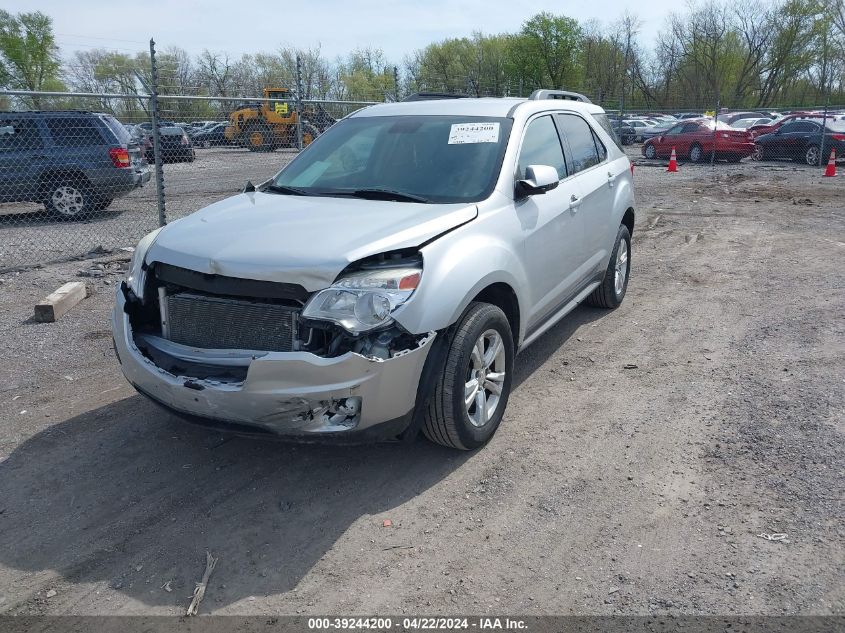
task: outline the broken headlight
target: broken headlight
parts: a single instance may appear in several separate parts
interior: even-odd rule
[[[157,237],[162,227],[151,232],[141,239],[133,251],[126,281],[127,285],[137,297],[142,298],[143,294],[144,275],[143,266],[144,260],[147,252]]]
[[[362,333],[392,323],[391,313],[408,299],[417,287],[421,277],[421,269],[414,267],[403,267],[360,271],[349,274],[337,280],[331,287],[316,294],[305,307],[302,313],[302,318],[330,321],[339,325],[352,334]]]

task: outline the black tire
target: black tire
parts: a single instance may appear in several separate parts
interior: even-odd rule
[[[699,163],[705,161],[705,153],[702,148],[700,144],[694,143],[690,148],[689,158],[692,162]]]
[[[506,408],[511,386],[514,352],[514,345],[510,325],[503,311],[496,306],[486,303],[472,302],[452,331],[442,369],[436,373],[422,427],[423,432],[429,440],[447,447],[463,450],[472,450],[485,444],[494,434],[500,423]],[[490,332],[498,334],[504,353],[504,378],[501,384],[501,392],[492,415],[483,425],[477,425],[472,422],[465,400],[465,386],[474,378],[473,351],[478,340]],[[478,411],[475,399],[471,407]],[[498,363],[494,370],[501,369]]]
[[[766,156],[764,146],[760,144],[755,144],[755,148],[752,154],[751,158],[755,161],[760,161],[765,160]]]
[[[624,299],[630,277],[631,257],[631,238],[628,228],[624,225],[620,225],[617,234],[616,239],[604,277],[601,283],[587,298],[586,302],[591,306],[609,309],[614,309],[620,306]],[[621,285],[621,290],[617,290],[616,284],[617,262],[620,252],[621,243],[625,243],[624,279]]]
[[[820,164],[821,154],[819,146],[813,144],[807,147],[804,153],[804,162],[808,165],[813,166],[817,166]]]
[[[645,157],[649,159],[653,159],[657,158],[657,154],[655,146],[652,144],[646,144],[644,149],[644,153]]]
[[[302,126],[302,136],[303,140],[302,144],[303,148],[309,145],[318,137],[320,133],[316,127],[310,123],[304,122]]]
[[[266,124],[256,124],[247,129],[244,138],[245,145],[250,151],[257,152],[270,152],[274,151],[277,141],[272,127]]]
[[[742,157],[740,155],[732,154],[728,156],[727,157],[727,162],[734,163],[738,163],[740,162]]]
[[[92,204],[91,211],[102,211],[108,208],[112,203],[114,199],[102,197],[97,197]]]
[[[80,179],[73,179],[54,183],[47,187],[44,202],[45,209],[55,217],[64,220],[73,220],[84,219],[90,216],[92,212],[96,210],[96,197],[93,193],[88,183]]]

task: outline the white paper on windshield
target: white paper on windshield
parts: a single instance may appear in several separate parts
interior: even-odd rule
[[[448,144],[496,143],[498,142],[499,136],[500,122],[480,122],[478,123],[466,123],[452,124],[448,141]]]

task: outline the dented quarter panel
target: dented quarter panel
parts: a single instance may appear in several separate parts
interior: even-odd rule
[[[146,262],[161,262],[205,273],[260,280],[298,284],[313,292],[329,286],[347,265],[361,258],[387,251],[417,246],[476,217],[477,206],[464,204],[435,205],[416,203],[324,197],[306,197],[255,192],[241,194],[213,204],[161,230],[146,256]]]

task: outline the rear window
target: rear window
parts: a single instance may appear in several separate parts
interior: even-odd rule
[[[621,141],[616,132],[611,125],[606,112],[601,114],[593,114],[592,116],[610,137],[612,138],[619,149],[624,151]]]
[[[124,144],[131,142],[131,136],[127,129],[112,116],[104,116],[100,118],[115,135],[119,143]]]
[[[76,147],[103,146],[105,142],[92,117],[85,118],[81,117],[46,117],[46,123],[52,137],[54,145],[61,147]]]

